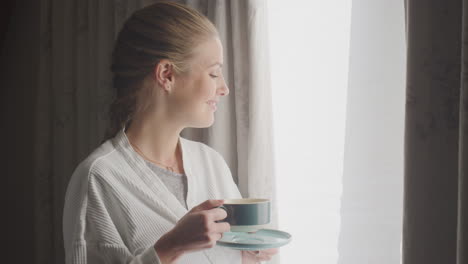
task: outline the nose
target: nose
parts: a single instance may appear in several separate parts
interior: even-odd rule
[[[222,81],[220,87],[218,89],[219,93],[221,96],[225,96],[229,94],[229,89],[225,81],[224,76],[222,76]]]

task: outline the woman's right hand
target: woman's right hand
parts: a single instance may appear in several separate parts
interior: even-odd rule
[[[222,237],[222,233],[230,231],[230,225],[226,222],[217,223],[216,221],[221,220],[227,217],[226,211],[220,208],[216,208],[224,203],[224,200],[207,200],[192,209],[178,221],[174,228],[160,238],[156,243],[154,247],[162,263],[173,263],[181,256],[186,253],[214,247],[217,241]]]

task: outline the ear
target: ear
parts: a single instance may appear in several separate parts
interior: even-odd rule
[[[155,80],[164,90],[169,91],[171,90],[174,84],[174,74],[175,74],[173,65],[169,60],[165,59],[163,59],[155,66],[153,75],[155,79]]]

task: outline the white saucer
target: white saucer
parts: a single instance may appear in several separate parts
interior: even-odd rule
[[[252,233],[238,232],[224,232],[222,238],[217,241],[217,245],[234,249],[241,250],[258,250],[272,248],[277,248],[285,245],[289,243],[291,239],[291,235],[289,233],[282,231],[270,229],[261,229],[256,232]]]

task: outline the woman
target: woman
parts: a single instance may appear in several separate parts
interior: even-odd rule
[[[258,251],[241,251],[215,246],[223,232],[231,230],[228,223],[218,222],[226,217],[226,212],[216,207],[224,202],[218,198],[240,198],[241,194],[233,181],[230,171],[221,155],[207,145],[180,137],[180,132],[187,127],[208,127],[213,124],[216,105],[220,97],[230,94],[220,69],[223,63],[222,46],[215,28],[208,19],[194,10],[179,4],[168,2],[159,2],[136,12],[127,20],[118,36],[114,50],[112,68],[117,96],[110,109],[111,125],[107,139],[76,168],[70,181],[66,195],[63,221],[66,263],[255,263],[266,260],[277,253],[277,249]]]

